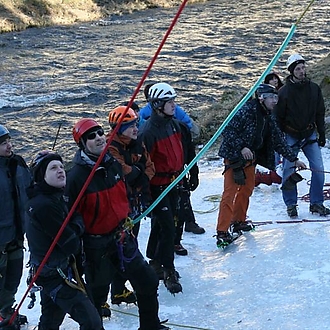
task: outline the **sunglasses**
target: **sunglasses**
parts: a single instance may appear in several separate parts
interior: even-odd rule
[[[87,135],[87,139],[90,140],[91,140],[95,139],[97,135],[101,137],[102,136],[104,135],[104,131],[103,129],[99,129],[99,130],[92,132]]]

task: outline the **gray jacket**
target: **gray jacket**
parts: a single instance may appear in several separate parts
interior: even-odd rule
[[[0,157],[0,238],[0,252],[10,242],[17,240],[22,240],[25,231],[24,229],[25,211],[24,207],[27,200],[26,189],[31,183],[32,180],[30,171],[23,158],[14,154],[10,157]]]

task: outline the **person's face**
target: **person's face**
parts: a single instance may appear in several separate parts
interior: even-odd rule
[[[1,143],[0,144],[0,156],[5,157],[10,157],[12,153],[12,146],[11,139],[8,137],[6,140]]]
[[[304,80],[306,75],[306,68],[304,63],[299,63],[295,68],[293,72],[293,74],[294,78],[300,81]]]
[[[273,78],[269,80],[269,84],[273,86],[277,89],[278,87],[278,79],[275,77],[273,77]]]
[[[272,94],[263,99],[264,106],[270,111],[273,111],[278,101],[278,95],[276,94]]]
[[[101,154],[106,145],[106,138],[103,129],[99,129],[94,131],[93,131],[88,134],[86,143],[86,147],[91,154],[98,156]]]
[[[172,99],[168,101],[167,101],[164,106],[164,111],[163,109],[164,114],[171,116],[173,116],[175,112],[175,105],[176,107],[175,101],[176,100]]]
[[[134,123],[125,130],[122,133],[122,135],[130,138],[134,140],[136,140],[137,139],[138,131],[137,123]]]
[[[58,160],[52,160],[48,165],[46,169],[44,179],[46,183],[50,186],[57,188],[64,188],[66,184],[66,174],[62,162]]]

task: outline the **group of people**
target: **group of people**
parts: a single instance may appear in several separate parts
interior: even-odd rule
[[[170,329],[158,318],[158,288],[160,278],[172,295],[182,292],[179,273],[174,266],[174,254],[187,255],[188,251],[181,245],[184,223],[188,232],[201,234],[206,231],[196,223],[190,201],[190,192],[198,187],[198,168],[196,164],[190,169],[189,174],[169,192],[151,212],[151,229],[146,254],[150,261],[146,261],[138,247],[139,222],[134,222],[184,169],[195,156],[195,149],[189,126],[175,119],[176,91],[166,83],[157,83],[150,86],[147,98],[153,110],[150,117],[138,130],[139,112],[136,103],[130,109],[125,105],[119,106],[109,112],[110,129],[108,135],[98,122],[91,118],[83,118],[74,124],[72,134],[78,147],[70,170],[66,173],[61,155],[51,150],[44,150],[37,153],[29,168],[23,158],[13,153],[10,133],[5,126],[0,125],[0,159],[1,191],[5,198],[1,201],[0,262],[0,329],[19,329],[20,315],[13,319],[15,297],[22,275],[24,234],[26,234],[30,256],[30,281],[38,271],[35,282],[40,290],[41,313],[38,330],[58,330],[67,314],[84,329],[96,330],[103,329],[103,316],[111,316],[107,300],[110,292],[112,304],[136,303],[139,311],[139,330]],[[125,285],[128,280],[134,291],[130,291]],[[52,252],[48,252],[55,239],[56,243]]]
[[[258,86],[254,99],[249,100],[235,115],[223,131],[223,141],[219,150],[219,155],[224,158],[224,189],[220,204],[216,229],[217,245],[229,244],[237,233],[253,230],[254,226],[252,222],[247,220],[247,212],[249,204],[249,200],[255,186],[255,168],[258,164],[272,171],[275,171],[275,152],[283,156],[282,193],[288,216],[293,218],[298,216],[297,203],[297,184],[302,178],[298,171],[308,167],[297,158],[299,151],[303,152],[308,161],[311,172],[311,182],[309,191],[310,199],[310,212],[325,216],[330,214],[330,209],[324,206],[323,186],[325,177],[322,156],[320,147],[324,147],[326,142],[325,135],[325,106],[320,87],[306,76],[306,61],[300,54],[294,53],[287,59],[287,68],[289,72],[284,85],[279,88],[271,80]]]
[[[195,156],[195,148],[192,135],[198,133],[189,117],[175,102],[177,94],[173,87],[166,83],[161,82],[146,86],[145,93],[148,105],[140,110],[135,102],[128,108],[126,103],[111,110],[108,117],[110,128],[108,135],[98,122],[91,118],[82,118],[74,124],[72,135],[78,147],[70,170],[66,173],[62,156],[53,150],[39,151],[28,168],[23,158],[13,153],[10,133],[5,126],[0,125],[0,178],[1,182],[0,261],[0,329],[19,329],[20,315],[10,324],[17,290],[22,276],[24,239],[26,233],[30,255],[30,280],[38,272],[36,283],[41,290],[41,314],[37,329],[58,330],[66,314],[79,324],[81,329],[103,330],[102,317],[111,315],[107,299],[110,292],[112,304],[136,303],[139,311],[139,330],[169,329],[158,317],[158,286],[161,279],[169,292],[174,295],[183,291],[179,273],[175,266],[175,254],[187,255],[188,251],[181,244],[183,230],[201,235],[206,231],[196,223],[190,201],[190,193],[199,186],[198,167],[195,163],[187,175],[164,196],[163,192],[182,172]],[[324,104],[320,88],[306,77],[305,59],[300,54],[292,54],[287,63],[289,74],[284,85],[279,87],[280,79],[276,75],[258,87],[254,97],[241,108],[225,128],[219,154],[224,160],[224,189],[220,204],[217,225],[217,244],[230,243],[235,233],[252,230],[254,226],[247,218],[249,199],[255,186],[255,169],[258,164],[275,171],[275,151],[283,157],[283,174],[282,193],[289,217],[297,217],[297,171],[308,167],[296,157],[302,149],[312,169],[310,192],[310,211],[324,216],[330,214],[330,210],[323,205],[324,170],[320,148],[325,145]],[[146,254],[150,261],[146,261],[138,247],[139,222],[134,221],[157,199],[158,203],[150,213],[151,225]],[[49,249],[55,240],[56,244],[49,254]],[[125,285],[128,280],[134,292]]]

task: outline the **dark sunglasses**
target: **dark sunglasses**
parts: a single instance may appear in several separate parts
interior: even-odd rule
[[[96,135],[99,135],[100,137],[104,135],[104,131],[103,129],[99,129],[99,130],[92,132],[87,135],[87,139],[90,140],[92,140],[96,138]]]

